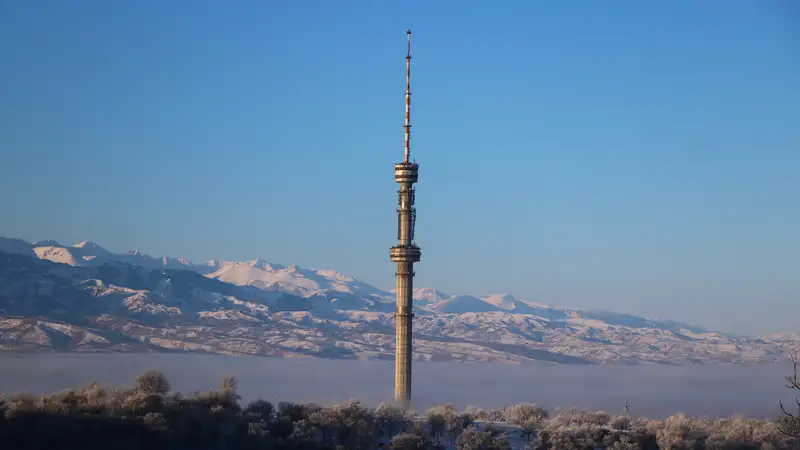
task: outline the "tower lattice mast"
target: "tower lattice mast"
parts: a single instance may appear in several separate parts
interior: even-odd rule
[[[390,259],[397,264],[396,279],[397,308],[396,315],[396,336],[395,401],[407,407],[411,397],[411,389],[413,292],[414,263],[420,262],[421,252],[414,242],[414,229],[416,217],[414,184],[418,182],[418,164],[410,160],[410,97],[411,30],[407,30],[408,46],[406,59],[405,121],[404,162],[394,164],[395,181],[399,184],[397,213],[398,217],[397,244],[390,249]]]
[[[411,126],[410,121],[410,107],[411,103],[410,80],[411,47],[411,32],[410,28],[407,32],[407,44],[406,67],[406,78],[405,101],[404,144],[404,162],[409,164],[410,152],[410,130]]]

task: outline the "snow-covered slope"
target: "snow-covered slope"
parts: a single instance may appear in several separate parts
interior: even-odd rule
[[[498,311],[502,311],[502,309],[483,300],[477,297],[469,295],[458,295],[429,305],[428,306],[433,310],[440,313],[448,313],[455,314],[472,313]]]
[[[0,237],[0,350],[147,351],[174,349],[229,354],[249,354],[292,357],[357,358],[391,359],[394,349],[394,295],[335,271],[306,269],[270,263],[260,259],[243,262],[213,260],[197,266],[184,258],[151,257],[135,251],[117,255],[88,240],[69,247],[50,240],[32,243]],[[536,360],[576,364],[607,363],[633,364],[650,362],[667,363],[763,362],[778,361],[800,347],[800,336],[794,333],[758,338],[731,336],[672,321],[654,320],[624,314],[553,307],[503,294],[484,296],[452,295],[430,288],[415,288],[414,357],[431,361],[451,360],[521,362]]]
[[[40,240],[29,243],[20,239],[0,237],[0,251],[8,253],[28,255],[35,254],[41,259],[74,266],[95,266],[110,263],[126,263],[147,268],[164,268],[183,269],[188,268],[205,274],[217,268],[204,265],[195,266],[186,258],[173,258],[169,257],[153,258],[134,249],[123,254],[115,254],[105,249],[101,246],[91,241],[82,241],[70,246],[65,246],[54,240]]]
[[[375,295],[383,297],[386,293],[366,284],[337,272],[329,270],[315,270],[301,269],[294,265],[287,266],[272,264],[260,259],[255,259],[247,262],[224,262],[219,264],[219,269],[206,276],[240,286],[251,285],[267,290],[276,289],[300,295],[312,295],[329,292],[367,296]]]
[[[67,264],[73,266],[81,266],[86,265],[87,261],[82,259],[81,257],[75,254],[67,248],[51,246],[38,246],[33,249],[36,255],[41,259],[48,260],[53,262]]]
[[[425,305],[439,302],[447,299],[453,296],[432,288],[414,288],[412,294],[416,305]],[[390,291],[395,295],[396,290]]]

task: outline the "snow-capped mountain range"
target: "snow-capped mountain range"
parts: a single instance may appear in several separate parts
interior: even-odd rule
[[[213,260],[198,265],[184,258],[155,258],[134,250],[117,255],[88,240],[68,247],[51,240],[31,242],[0,237],[0,351],[193,351],[224,354],[355,359],[394,359],[394,295],[333,270],[313,270],[270,263],[260,259],[242,262]],[[415,288],[414,358],[432,361],[492,361],[523,363],[535,360],[576,364],[613,363],[754,363],[783,361],[791,352],[800,349],[800,336],[794,333],[759,338],[729,335],[678,322],[647,319],[625,314],[553,307],[501,294],[487,296],[451,295],[434,289]]]

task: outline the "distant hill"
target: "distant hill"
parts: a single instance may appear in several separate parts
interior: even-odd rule
[[[394,295],[333,270],[314,270],[271,263],[260,259],[242,262],[213,260],[196,265],[185,258],[151,257],[135,250],[117,255],[88,240],[68,247],[53,241],[26,242],[18,239],[0,238],[0,351],[191,351],[226,354],[357,359],[393,359],[394,345]],[[781,362],[791,350],[800,348],[800,337],[795,333],[755,338],[728,335],[677,322],[648,319],[625,314],[554,307],[502,294],[485,296],[453,295],[429,288],[415,288],[414,357],[425,360],[496,361],[520,363],[535,360],[574,364],[615,363],[621,364],[662,363],[671,364]]]

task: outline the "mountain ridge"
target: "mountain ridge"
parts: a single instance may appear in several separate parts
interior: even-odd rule
[[[117,255],[88,240],[69,247],[50,240],[30,243],[15,238],[0,238],[0,351],[192,351],[270,356],[360,359],[393,359],[394,346],[393,294],[336,271],[277,264],[257,258],[247,261],[212,260],[197,265],[185,258],[151,257],[135,250]],[[743,363],[776,362],[800,347],[800,337],[795,332],[763,337],[736,336],[674,321],[649,319],[620,313],[554,307],[517,298],[511,294],[453,295],[431,288],[415,288],[415,358],[430,361],[501,361],[520,364],[535,361],[587,364],[606,363],[630,364]]]

